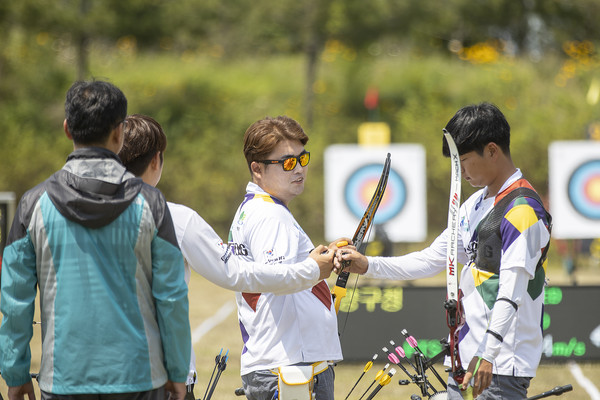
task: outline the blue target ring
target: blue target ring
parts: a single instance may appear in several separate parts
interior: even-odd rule
[[[349,176],[346,182],[344,190],[344,195],[345,203],[349,210],[356,218],[361,219],[374,193],[382,171],[382,164],[369,164],[359,168]],[[401,212],[405,205],[407,196],[405,183],[403,179],[394,169],[390,169],[386,190],[383,198],[375,215],[374,224],[380,224],[389,221]]]
[[[581,165],[572,173],[568,183],[568,193],[570,201],[575,210],[583,216],[590,219],[596,220],[600,219],[600,160],[592,160]]]

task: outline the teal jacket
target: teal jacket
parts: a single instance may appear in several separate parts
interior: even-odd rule
[[[126,171],[115,154],[103,148],[84,148],[73,152],[62,169],[24,195],[19,203],[3,255],[0,307],[3,317],[0,333],[0,371],[8,386],[19,386],[30,380],[30,342],[33,332],[34,302],[39,287],[41,310],[42,355],[39,376],[39,389],[55,394],[120,393],[151,390],[164,385],[166,381],[185,382],[188,372],[191,345],[187,294],[182,256],[177,243],[169,210],[161,193]]]

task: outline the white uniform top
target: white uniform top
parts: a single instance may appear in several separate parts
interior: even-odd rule
[[[477,243],[475,230],[480,222],[494,206],[495,197],[486,198],[487,187],[474,194],[461,205],[460,212],[461,223],[459,231],[458,262],[466,266],[461,271],[460,288],[464,293],[463,302],[466,323],[459,333],[459,349],[462,363],[465,370],[474,356],[480,356],[493,363],[493,374],[533,377],[540,361],[542,349],[542,309],[544,297],[544,269],[535,271],[543,249],[549,244],[550,235],[544,221],[545,216],[542,209],[532,201],[518,204],[514,200],[501,225],[503,251],[499,275],[479,270],[472,260]],[[383,279],[397,279],[406,280],[432,276],[445,270],[446,251],[448,238],[446,229],[427,249],[398,257],[368,257],[369,267],[365,276]],[[522,175],[518,169],[503,185],[498,196],[511,186],[517,185]],[[503,343],[485,331],[489,329],[503,337]],[[508,302],[495,300],[504,297],[518,305],[518,311]]]
[[[245,290],[255,292],[261,291],[282,294],[290,293],[312,287],[319,281],[320,270],[315,260],[307,258],[296,264],[274,271],[271,265],[246,262],[237,257],[233,257],[228,247],[205,220],[193,210],[183,205],[167,202],[171,214],[178,242],[185,260],[185,281],[189,284],[192,269],[213,283],[226,289],[237,291]],[[193,374],[195,370],[195,356],[192,348],[189,374],[187,384],[193,383]]]
[[[313,362],[329,360],[342,360],[342,355],[337,328],[337,319],[329,288],[326,281],[322,281],[310,289],[287,295],[259,292],[252,293],[246,292],[236,294],[240,327],[244,344],[241,357],[241,376],[255,371],[304,362]],[[238,208],[230,229],[229,246],[232,250],[235,258],[267,264],[273,269],[279,269],[285,264],[295,264],[305,259],[314,246],[288,209],[277,199],[270,196],[254,183],[248,183],[245,200]],[[283,280],[280,285],[288,285]]]

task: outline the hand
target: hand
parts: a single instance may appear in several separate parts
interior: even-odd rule
[[[333,261],[334,266],[333,268],[334,272],[338,274],[342,271],[343,263],[349,260],[350,264],[344,267],[343,270],[348,272],[353,273],[363,274],[367,272],[368,268],[368,261],[366,257],[359,252],[354,249],[349,247],[346,247],[336,252],[336,255]]]
[[[349,249],[356,250],[356,247],[352,244],[352,240],[346,237],[342,237],[337,239],[329,244],[328,248],[335,251],[334,264],[334,272],[338,274],[343,270],[342,265],[341,254],[343,254],[342,248],[345,251]],[[335,267],[337,262],[337,268]],[[347,266],[347,262],[345,266]]]
[[[165,388],[168,400],[184,400],[186,395],[186,384],[183,382],[178,382],[166,381]]]
[[[331,274],[333,267],[333,259],[335,252],[329,249],[323,245],[318,245],[309,255],[309,257],[316,261],[320,269],[320,273],[319,280],[327,279]]]
[[[29,400],[37,400],[35,395],[32,381],[30,381],[20,386],[9,387],[8,392],[8,400],[24,400],[26,395]]]
[[[474,374],[473,391],[473,398],[476,398],[480,394],[491,384],[492,376],[492,363],[478,357],[474,357],[469,364],[468,368],[463,381],[461,389],[466,390],[472,377]],[[477,371],[475,371],[478,361],[479,365]]]

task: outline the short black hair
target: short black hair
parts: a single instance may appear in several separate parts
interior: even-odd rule
[[[447,124],[445,128],[450,134],[454,140],[460,155],[474,151],[481,155],[486,145],[492,142],[496,143],[506,155],[510,155],[510,127],[505,117],[498,107],[490,103],[485,102],[480,104],[466,106],[457,111]],[[446,140],[442,138],[443,142],[443,155],[449,157],[449,150]]]
[[[105,143],[110,133],[127,115],[127,99],[120,89],[108,82],[95,80],[93,81],[77,81],[71,86],[66,95],[65,108],[65,116],[69,131],[75,143],[88,145]]]

